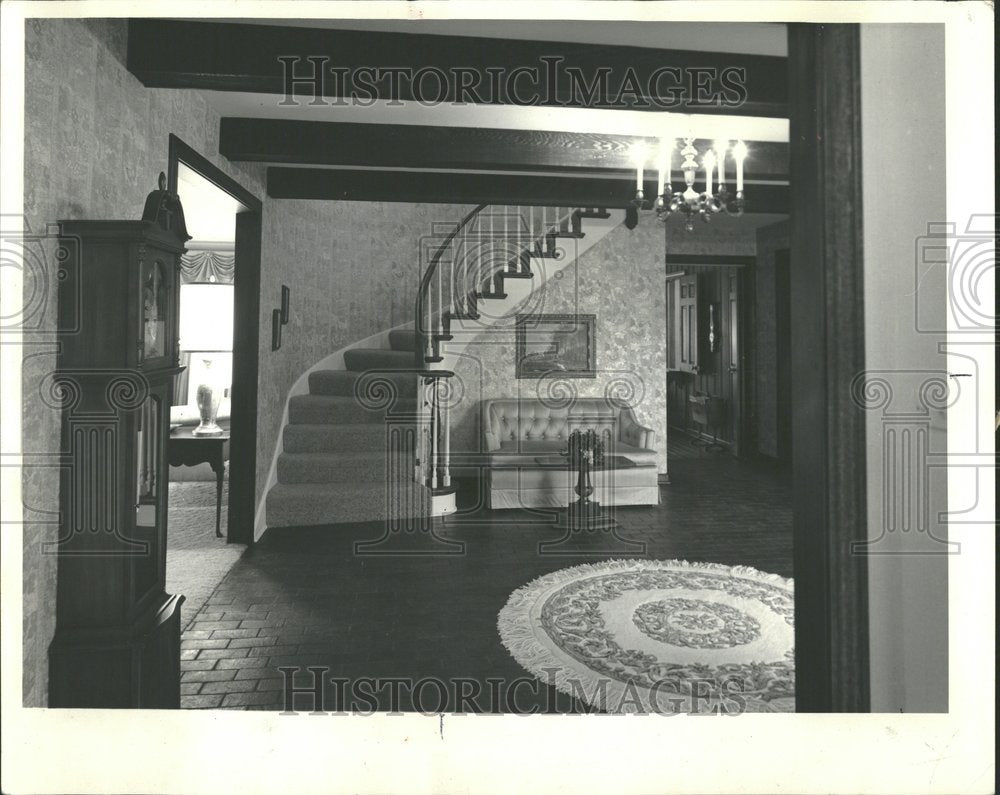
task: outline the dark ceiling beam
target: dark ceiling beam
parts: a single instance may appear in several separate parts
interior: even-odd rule
[[[469,170],[615,173],[623,177],[635,170],[631,156],[632,147],[641,140],[655,153],[656,139],[633,136],[552,131],[535,131],[457,127],[316,122],[270,119],[222,118],[219,151],[230,160],[288,164]],[[787,181],[789,148],[787,143],[749,142],[750,153],[744,165],[747,180]],[[695,145],[702,153],[712,142],[700,139]],[[682,172],[674,168],[674,182],[682,182]],[[729,180],[736,178],[731,160],[728,165]],[[676,167],[681,162],[675,152],[673,162]]]
[[[469,204],[500,203],[515,205],[626,208],[635,191],[635,180],[584,177],[356,170],[272,167],[267,169],[267,191],[270,198],[359,201],[377,201]],[[756,213],[789,213],[788,187],[781,185],[747,185],[746,211]],[[655,182],[648,180],[644,186],[647,197],[655,194]]]
[[[257,25],[241,23],[137,19],[129,20],[127,68],[148,87],[180,88],[286,94],[286,76],[311,76],[317,64],[323,81],[318,93],[314,81],[296,83],[297,94],[307,102],[316,95],[327,98],[358,96],[361,101],[388,100],[558,106],[787,117],[788,83],[786,59],[770,56],[522,40]]]

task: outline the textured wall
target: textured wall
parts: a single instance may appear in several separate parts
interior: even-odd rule
[[[996,554],[992,543],[962,544],[961,555],[949,554],[936,539],[956,538],[963,528],[960,523],[948,526],[948,471],[928,466],[921,478],[918,454],[907,452],[903,438],[907,431],[916,439],[919,422],[899,426],[898,416],[922,412],[934,400],[920,399],[918,390],[931,373],[949,370],[949,358],[943,351],[947,335],[926,330],[947,328],[948,279],[942,267],[929,268],[915,250],[915,242],[928,233],[928,225],[950,217],[955,208],[947,189],[946,147],[963,146],[962,135],[953,136],[946,108],[946,37],[943,25],[861,24],[861,129],[863,172],[864,243],[865,363],[886,385],[886,405],[871,401],[866,417],[868,532],[874,546],[868,564],[871,711],[891,713],[948,712],[950,683],[979,668],[950,669],[949,641],[962,636],[949,634],[949,607],[957,604],[952,577],[962,580],[971,601],[981,587],[985,596],[990,585],[971,579],[980,571],[959,567],[957,558]],[[931,410],[931,425],[925,443],[931,456],[960,444],[940,413]],[[920,325],[914,307],[914,266],[919,267]],[[878,169],[888,161],[921,164],[915,169]],[[887,420],[892,414],[896,440],[889,436]],[[983,199],[988,198],[988,178],[981,185]],[[953,417],[962,415],[961,403],[953,406]],[[924,512],[926,528],[913,518]],[[988,603],[981,617],[988,622]],[[972,628],[962,621],[963,634]],[[886,510],[896,516],[887,522]]]
[[[724,217],[715,217],[707,224],[697,223],[693,232],[686,232],[680,219],[670,219],[667,225],[666,236],[666,251],[667,255],[744,256],[753,256],[755,252],[755,236],[753,228],[739,219]],[[644,218],[641,223],[653,224],[652,218]],[[671,265],[670,272],[675,271],[677,266]]]
[[[260,396],[258,406],[258,498],[277,437],[285,395],[297,376],[325,353],[410,318],[418,275],[418,242],[435,221],[456,221],[468,209],[461,206],[422,206],[281,201],[265,199],[263,166],[233,164],[218,154],[219,117],[198,91],[146,89],[125,69],[126,24],[124,20],[31,20],[26,25],[25,219],[32,233],[44,233],[47,225],[61,219],[137,219],[159,172],[167,170],[169,133],[174,133],[264,201],[262,255]],[[54,631],[56,559],[41,556],[41,542],[55,538],[57,529],[46,512],[57,508],[58,484],[55,468],[29,465],[23,477],[26,529],[24,537],[24,700],[27,705],[45,705],[47,692],[47,649]],[[39,380],[54,368],[55,270],[43,267],[25,275],[26,302],[40,306],[25,322],[39,325],[29,335],[23,371],[24,451],[43,465],[59,446],[59,415],[38,400]],[[292,288],[292,318],[281,351],[270,352],[270,311],[278,305],[281,283]],[[53,261],[54,245],[43,244],[48,263]]]
[[[756,376],[755,380],[756,430],[759,451],[766,455],[777,456],[776,336],[775,289],[775,252],[790,247],[790,222],[783,221],[757,229],[756,291],[756,329],[755,340]]]

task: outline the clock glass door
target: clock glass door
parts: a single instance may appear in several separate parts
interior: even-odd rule
[[[143,546],[132,553],[134,593],[134,603],[139,603],[149,594],[160,590],[160,559],[162,555],[160,532],[163,523],[164,489],[167,485],[163,481],[164,472],[163,463],[164,457],[162,403],[162,396],[152,391],[137,411],[138,415],[135,448],[136,485],[135,506],[135,540]]]
[[[174,269],[166,264],[162,258],[155,255],[143,261],[140,271],[140,283],[141,317],[139,333],[139,363],[145,367],[170,366],[173,354],[173,339],[175,335],[175,322],[171,312],[170,294],[173,288]]]

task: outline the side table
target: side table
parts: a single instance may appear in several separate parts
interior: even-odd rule
[[[172,430],[168,439],[167,453],[170,466],[192,466],[208,462],[216,476],[217,493],[216,516],[216,537],[222,537],[221,528],[221,504],[225,463],[228,453],[230,434],[228,430],[218,436],[196,436],[192,435],[193,427],[183,427]]]

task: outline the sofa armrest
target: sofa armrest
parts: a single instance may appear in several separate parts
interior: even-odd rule
[[[480,419],[484,442],[484,452],[500,451],[500,444],[498,435],[492,426],[488,412],[488,404],[484,403],[482,407]]]
[[[652,449],[655,442],[655,431],[651,428],[640,424],[631,408],[622,408],[619,419],[619,441],[644,449]]]

